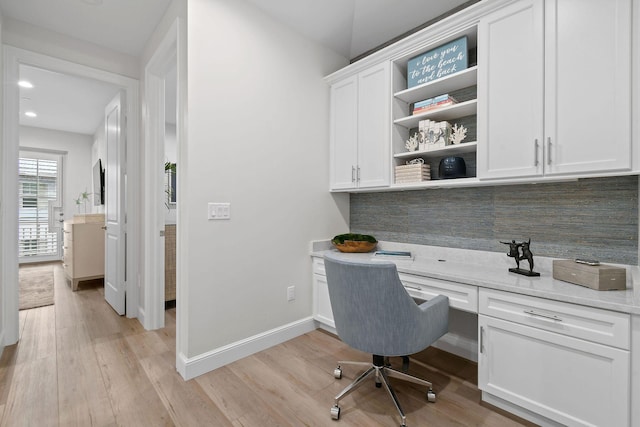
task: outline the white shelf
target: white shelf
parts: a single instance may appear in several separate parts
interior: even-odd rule
[[[396,98],[408,103],[412,103],[420,101],[456,90],[475,85],[477,81],[477,65],[454,74],[401,91],[394,94]]]
[[[407,158],[424,157],[422,158],[447,156],[455,154],[471,153],[476,151],[477,142],[475,141],[454,145],[450,145],[440,149],[427,151],[408,151],[394,154],[394,158],[403,159]]]
[[[442,179],[434,179],[426,181],[411,183],[405,183],[393,184],[390,186],[390,190],[412,190],[432,188],[443,188],[462,187],[477,186],[481,184],[478,178],[474,177],[470,177],[468,178]]]
[[[451,120],[467,116],[473,115],[477,113],[477,100],[475,99],[436,109],[419,114],[405,117],[395,120],[394,124],[409,128],[414,128],[418,126],[418,122],[425,119],[438,120]]]

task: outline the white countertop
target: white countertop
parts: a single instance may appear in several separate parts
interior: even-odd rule
[[[627,290],[599,291],[566,282],[553,279],[551,270],[552,258],[538,257],[534,255],[535,271],[540,272],[541,277],[529,277],[509,272],[508,268],[515,267],[515,262],[505,254],[499,253],[386,242],[379,242],[378,249],[411,251],[414,256],[413,260],[392,260],[397,266],[399,272],[471,285],[486,288],[494,289],[620,312],[640,315],[640,269],[636,266],[621,266],[627,268]],[[323,257],[326,252],[338,253],[329,242],[312,242],[311,255],[317,257]],[[370,260],[374,253],[356,254],[345,254],[344,258]],[[521,268],[528,268],[527,262],[521,262]],[[387,257],[381,261],[388,261]]]

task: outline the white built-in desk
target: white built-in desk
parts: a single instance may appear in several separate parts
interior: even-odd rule
[[[438,294],[448,295],[451,307],[450,330],[435,346],[478,362],[478,386],[482,391],[483,400],[542,425],[612,426],[640,426],[640,408],[630,402],[640,402],[640,276],[638,267],[627,267],[627,291],[597,291],[553,279],[550,258],[535,257],[535,271],[541,272],[541,277],[527,277],[507,272],[513,261],[504,254],[476,251],[381,242],[378,248],[390,250],[409,250],[415,255],[413,260],[396,261],[399,275],[409,294],[427,300]],[[312,246],[313,274],[313,315],[319,326],[335,332],[325,275],[323,257],[327,251],[335,251],[325,242],[314,242]],[[371,259],[372,254],[342,254],[349,259]]]

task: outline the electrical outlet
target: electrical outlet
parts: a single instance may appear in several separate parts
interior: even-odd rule
[[[295,286],[289,286],[287,289],[287,301],[291,301],[295,299]]]

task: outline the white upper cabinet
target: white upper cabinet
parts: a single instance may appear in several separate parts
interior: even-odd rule
[[[478,178],[517,178],[558,175],[565,176],[631,171],[631,0],[526,0],[497,10],[481,19],[478,31]]]
[[[355,187],[355,167],[357,163],[358,145],[358,125],[357,121],[358,109],[358,81],[357,76],[352,76],[331,86],[331,111],[330,134],[330,151],[331,159],[330,163],[331,189],[346,189]]]
[[[478,30],[478,96],[479,100],[478,121],[477,173],[480,178],[522,177],[540,175],[543,171],[541,152],[543,133],[544,70],[543,11],[542,1],[522,1],[493,13],[481,20]]]
[[[339,190],[360,188],[383,187],[389,185],[390,165],[390,90],[389,62],[387,61],[331,85],[331,123],[330,127],[331,177],[331,190]]]
[[[631,169],[631,9],[632,0],[557,0],[545,2],[545,100],[545,174],[563,174],[595,171],[618,171]]]

